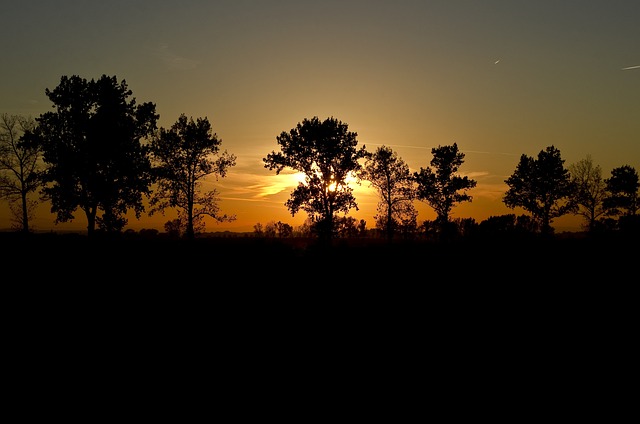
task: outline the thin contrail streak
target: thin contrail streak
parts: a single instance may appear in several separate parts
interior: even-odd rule
[[[431,149],[431,147],[419,146],[402,145],[392,144],[371,143],[365,143],[365,144],[381,146],[384,145],[388,147],[398,147],[407,148],[426,149]]]
[[[487,154],[505,155],[508,156],[515,156],[519,155],[515,153],[501,152],[481,151],[467,150],[462,153],[468,153]]]
[[[626,70],[639,69],[640,67],[640,65],[635,65],[637,66],[632,66],[623,68],[620,70]]]

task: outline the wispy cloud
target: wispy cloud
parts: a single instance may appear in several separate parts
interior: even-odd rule
[[[483,183],[482,185],[478,185],[473,189],[472,194],[474,199],[484,198],[493,201],[499,201],[501,202],[506,190],[508,187],[503,183]]]
[[[213,178],[209,178],[202,182],[204,191],[215,189],[227,199],[249,201],[251,202],[268,200],[283,193],[288,193],[298,185],[299,179],[298,173],[285,171],[278,175],[259,175],[247,169],[247,172],[235,167],[229,173],[226,178],[217,180]]]
[[[200,62],[196,60],[186,58],[179,55],[170,50],[168,45],[160,45],[153,53],[163,62],[167,69],[172,70],[190,70],[196,68]]]
[[[367,146],[371,145],[376,146],[383,146],[394,148],[408,148],[417,149],[430,150],[434,147],[406,145],[390,144],[370,143],[366,143]],[[465,150],[461,150],[462,153],[472,153],[481,154],[498,155],[515,156],[519,156],[519,154],[506,152],[485,151]]]
[[[473,171],[471,172],[465,173],[461,173],[461,175],[466,176],[473,179],[481,177],[483,177],[491,175],[489,172],[483,171]]]
[[[640,69],[640,65],[634,65],[636,66],[631,66],[622,68],[621,70],[625,70]]]

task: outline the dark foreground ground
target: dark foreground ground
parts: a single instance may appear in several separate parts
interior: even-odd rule
[[[119,239],[89,238],[77,235],[38,234],[25,237],[12,233],[0,233],[2,269],[0,285],[7,306],[59,313],[69,310],[100,311],[112,319],[132,312],[153,315],[210,319],[214,316],[228,323],[251,317],[258,326],[261,319],[277,316],[296,321],[297,317],[313,315],[318,320],[332,320],[344,314],[353,314],[361,319],[384,316],[388,319],[449,321],[464,318],[471,325],[475,318],[493,316],[509,321],[509,317],[526,315],[531,320],[546,320],[561,312],[578,317],[598,315],[601,320],[628,314],[638,308],[638,241],[613,237],[597,239],[569,237],[546,240],[534,239],[524,240],[492,239],[443,243],[397,241],[390,245],[379,239],[335,240],[331,246],[322,246],[313,240],[285,239],[264,239],[249,237],[208,237],[189,241],[163,238],[124,237]]]
[[[381,240],[335,240],[331,246],[323,246],[312,240],[209,237],[189,241],[161,238],[88,239],[78,235],[37,234],[27,237],[5,232],[0,237],[3,252],[1,286],[6,299],[14,299],[45,310],[63,305],[96,308],[112,308],[115,315],[119,311],[172,311],[179,314],[231,312],[236,318],[259,312],[270,315],[287,311],[289,316],[313,311],[329,318],[342,311],[394,314],[458,311],[485,315],[507,310],[517,314],[524,310],[542,318],[556,311],[599,311],[617,314],[632,310],[627,305],[637,304],[638,268],[638,242],[626,239],[557,238],[552,240],[481,240],[441,243],[397,241],[390,245]]]
[[[628,281],[635,269],[637,277],[638,241],[622,238],[556,237],[552,239],[504,239],[489,238],[445,243],[420,240],[407,241],[397,240],[390,244],[380,239],[338,239],[326,246],[313,239],[273,239],[249,237],[206,237],[189,240],[156,237],[124,236],[117,238],[96,237],[92,239],[76,234],[33,234],[26,236],[15,233],[0,233],[3,267],[18,279],[75,283],[149,283],[218,284],[236,282],[246,285],[287,284],[330,286],[334,284],[459,284],[463,285],[520,284],[542,285],[591,281]]]
[[[25,380],[27,370],[52,386],[41,385],[42,390],[56,391],[60,381],[69,381],[70,375],[79,376],[93,383],[113,380],[116,387],[138,397],[140,385],[128,383],[134,378],[164,389],[168,379],[189,374],[233,394],[250,384],[266,393],[273,391],[275,382],[325,381],[332,388],[349,378],[379,389],[381,378],[399,379],[388,387],[411,387],[410,396],[416,396],[415,380],[439,392],[456,394],[462,387],[475,395],[504,387],[497,409],[504,410],[504,394],[522,400],[523,385],[565,404],[569,385],[591,394],[622,387],[614,376],[626,376],[637,356],[635,345],[638,297],[638,241],[610,239],[492,240],[453,243],[399,242],[391,245],[371,240],[340,241],[326,248],[306,240],[275,240],[244,238],[211,238],[191,241],[135,238],[89,240],[79,236],[0,234],[2,249],[0,283],[6,362]],[[616,392],[617,401],[624,402],[631,391]],[[85,380],[78,379],[77,387],[86,388]]]

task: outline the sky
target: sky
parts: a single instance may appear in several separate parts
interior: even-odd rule
[[[506,207],[501,199],[508,188],[504,181],[514,172],[522,154],[534,157],[551,145],[559,149],[566,166],[590,156],[606,178],[614,168],[627,165],[640,169],[640,2],[621,0],[421,0],[322,0],[185,0],[37,1],[3,1],[0,34],[4,46],[1,58],[0,113],[37,117],[53,108],[44,90],[56,88],[62,76],[77,75],[88,80],[106,75],[126,81],[137,103],[155,102],[160,126],[169,128],[180,116],[208,118],[224,149],[238,158],[224,178],[206,180],[203,190],[218,189],[221,213],[237,216],[232,223],[207,222],[207,231],[252,231],[255,224],[281,221],[297,227],[308,217],[301,211],[293,217],[284,204],[298,181],[294,175],[278,175],[264,167],[263,158],[278,148],[276,137],[309,117],[336,118],[357,134],[358,144],[371,152],[382,145],[391,147],[413,172],[430,166],[433,147],[456,144],[465,157],[459,171],[478,183],[469,193],[473,200],[455,205],[450,218],[474,218],[478,223],[491,216],[527,212]],[[348,215],[366,221],[368,229],[375,227],[377,197],[367,183],[353,184],[358,210],[352,209]],[[56,225],[47,205],[41,205],[30,225],[37,231],[86,229],[86,218],[79,209],[71,223]],[[169,209],[164,215],[130,217],[127,229],[162,228],[176,214]],[[554,219],[555,231],[578,230],[582,220],[573,215]],[[435,212],[424,202],[416,201],[419,222],[435,219]],[[0,228],[9,227],[8,204],[0,201]]]

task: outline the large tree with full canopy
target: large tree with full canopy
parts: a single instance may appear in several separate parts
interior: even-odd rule
[[[551,225],[554,219],[569,213],[573,213],[577,210],[576,185],[572,182],[569,170],[564,167],[564,162],[558,149],[552,145],[539,152],[537,159],[523,154],[514,172],[505,182],[509,187],[503,198],[505,205],[510,208],[520,207],[531,213],[532,217],[540,224],[542,233],[547,236],[553,233]]]
[[[417,185],[416,190],[416,196],[418,200],[423,201],[433,208],[437,216],[436,222],[443,237],[447,237],[450,224],[450,214],[453,207],[458,203],[466,201],[472,201],[472,197],[466,192],[477,185],[476,181],[465,176],[459,175],[459,168],[464,162],[465,155],[458,150],[457,142],[450,145],[439,146],[430,150],[433,157],[430,162],[431,167],[421,168],[418,172],[414,172],[414,178]]]
[[[47,112],[36,118],[37,128],[29,137],[28,143],[35,143],[41,150],[44,164],[42,195],[51,202],[51,212],[56,213],[56,223],[72,221],[78,208],[86,214],[88,236],[93,235],[96,226],[107,232],[119,232],[127,223],[126,215],[129,210],[134,210],[137,219],[144,210],[143,196],[149,194],[152,181],[151,166],[144,140],[155,132],[158,116],[154,104],[149,102],[137,104],[125,80],[118,82],[115,76],[102,75],[98,80],[90,80],[75,75],[61,77],[59,85],[52,90],[48,89],[44,91],[53,104],[54,111]]]
[[[605,208],[608,215],[613,216],[635,216],[640,208],[639,194],[640,186],[640,180],[637,172],[633,166],[625,165],[613,169],[609,178],[605,180],[606,187],[609,195],[604,200]]]
[[[355,177],[362,166],[358,161],[366,157],[365,145],[357,148],[357,133],[349,131],[346,123],[331,117],[321,122],[317,116],[310,119],[306,118],[289,132],[283,132],[276,138],[281,152],[273,151],[263,158],[265,169],[274,170],[279,175],[286,167],[304,174],[305,181],[299,183],[285,204],[293,216],[302,208],[308,215],[321,239],[329,240],[334,236],[336,218],[339,213],[347,214],[351,208],[359,209],[347,179],[351,176]]]

